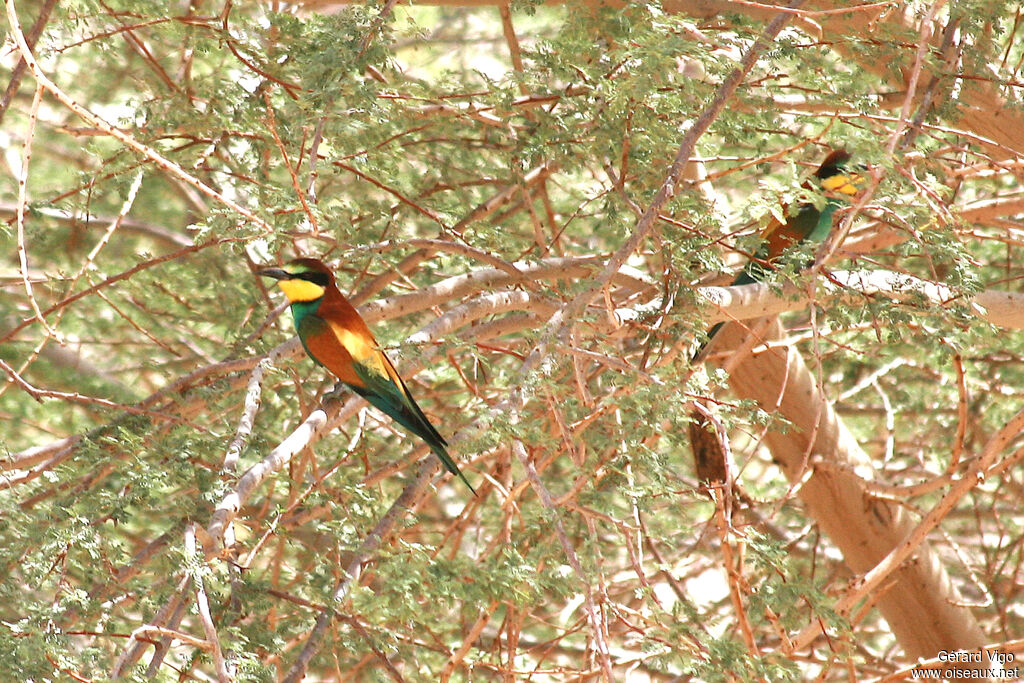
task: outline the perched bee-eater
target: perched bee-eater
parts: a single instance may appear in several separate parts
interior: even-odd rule
[[[793,245],[809,243],[816,244],[823,242],[828,236],[832,228],[835,211],[860,192],[864,179],[856,173],[846,171],[846,166],[852,156],[847,151],[840,149],[830,153],[804,185],[808,189],[818,189],[826,195],[824,207],[819,209],[813,202],[800,204],[784,223],[774,218],[761,233],[762,245],[731,284],[735,285],[748,284],[763,280],[769,271],[777,267],[785,251]],[[708,333],[707,339],[694,354],[693,361],[700,360],[708,345],[724,324],[719,321]]]
[[[447,443],[416,404],[404,382],[377,343],[366,323],[337,287],[332,271],[320,260],[309,258],[300,258],[289,262],[284,268],[266,268],[259,270],[260,275],[273,278],[289,300],[296,330],[306,352],[314,361],[324,367],[360,396],[426,442],[448,470],[461,478],[471,491],[476,492],[446,450]]]

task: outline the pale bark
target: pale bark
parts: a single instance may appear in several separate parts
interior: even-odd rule
[[[812,517],[842,553],[849,568],[860,575],[870,570],[914,529],[914,521],[896,503],[874,497],[868,489],[872,470],[869,459],[838,417],[799,353],[791,346],[776,346],[737,358],[728,378],[731,389],[741,398],[756,400],[762,408],[792,423],[786,430],[771,429],[764,440],[775,461],[782,467]],[[875,603],[909,658],[932,657],[940,650],[975,649],[985,644],[985,635],[957,592],[937,555],[929,545],[923,543],[910,561],[891,574],[891,583]],[[720,347],[740,346],[748,336],[746,330],[736,323],[722,328]],[[785,331],[777,320],[771,323],[763,341],[782,339]],[[814,467],[817,457],[842,467]]]

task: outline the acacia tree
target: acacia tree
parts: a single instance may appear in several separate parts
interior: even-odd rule
[[[941,652],[988,646],[1009,657],[1020,649],[1022,376],[1017,254],[1024,152],[1019,8],[988,2],[885,4],[708,2],[536,4],[349,5],[311,0],[303,5],[6,0],[3,238],[8,245],[0,333],[2,433],[0,668],[13,680],[289,680],[900,680]],[[280,299],[254,272],[299,254],[327,259],[479,491],[475,498],[445,475],[427,448],[333,383],[301,353]],[[823,201],[800,183],[828,151],[844,146],[862,163],[864,192],[839,214],[830,241],[755,285],[722,287],[758,246],[758,228],[793,203]],[[728,482],[702,488],[691,460],[694,446],[730,473]],[[710,324],[727,321],[704,367],[690,360]]]

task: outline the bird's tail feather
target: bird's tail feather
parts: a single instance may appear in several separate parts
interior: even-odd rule
[[[438,445],[431,443],[430,445],[433,451],[441,461],[446,469],[451,473],[458,476],[470,490],[476,496],[476,491],[443,446]]]
[[[374,387],[351,387],[369,402],[427,443],[449,472],[458,476],[475,495],[476,491],[445,449],[446,442],[429,421],[409,395],[403,383],[404,396],[399,391],[397,386],[388,382],[378,381]]]

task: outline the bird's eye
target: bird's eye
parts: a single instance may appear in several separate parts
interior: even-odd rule
[[[294,274],[292,278],[307,281],[322,287],[327,287],[329,283],[329,276],[325,273],[309,271]]]

